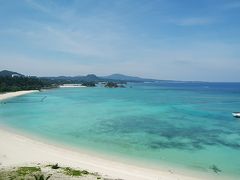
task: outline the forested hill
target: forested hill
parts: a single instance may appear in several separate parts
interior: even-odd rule
[[[16,77],[18,76],[13,77],[9,76],[0,76],[0,92],[9,92],[25,90],[39,90],[43,88],[49,88],[56,87],[56,85],[52,84],[47,81],[42,80],[36,77],[28,77],[22,76]]]
[[[16,72],[5,70],[1,71],[0,72],[0,77],[10,77],[19,76],[17,77],[21,76],[25,76],[21,74]]]
[[[59,85],[66,84],[83,84],[81,83],[90,84],[95,84],[101,82],[123,83],[132,82],[142,82],[147,81],[151,82],[156,80],[151,79],[147,79],[119,74],[114,74],[109,76],[101,77],[91,74],[84,76],[68,76],[46,77],[42,77],[26,76],[22,74],[16,72],[5,70],[1,71],[0,72],[0,92],[18,91],[21,90],[33,90],[45,88],[49,88],[58,87]]]
[[[76,76],[72,77],[68,76],[50,77],[42,77],[26,76],[16,72],[5,70],[1,71],[0,72],[0,92],[8,92],[24,90],[37,90],[49,88],[55,88],[63,84],[73,84],[77,83],[79,84],[83,84],[86,86],[95,86],[95,82],[96,83],[103,81],[111,81],[113,80],[108,80],[98,77],[94,74],[90,74],[85,76]],[[114,80],[114,81],[118,82],[122,82],[120,81]]]

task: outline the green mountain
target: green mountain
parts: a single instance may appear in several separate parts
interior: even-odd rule
[[[139,77],[131,76],[120,74],[113,74],[111,75],[102,77],[102,78],[114,80],[130,81],[133,82],[142,82],[146,81],[150,82],[155,81],[157,80],[151,79],[141,78]]]
[[[47,77],[39,77],[39,79],[43,80],[48,81],[51,83],[61,84],[68,83],[75,83],[92,82],[96,83],[104,81],[107,82],[115,82],[119,83],[134,82],[153,82],[158,80],[142,78],[138,77],[125,75],[121,74],[114,74],[107,76],[103,76],[101,77],[94,74],[89,74],[85,76],[65,76]],[[23,77],[24,75],[21,74],[16,72],[5,70],[4,70],[0,72],[0,77],[11,77],[15,76],[19,77]]]
[[[0,72],[0,77],[6,77],[19,76],[25,76],[21,74],[16,72],[5,70],[1,71]]]
[[[82,76],[65,76],[49,77],[41,77],[41,79],[45,79],[58,82],[59,83],[74,83],[91,82],[97,82],[95,83],[102,81],[102,79],[93,74],[88,74],[90,75]]]

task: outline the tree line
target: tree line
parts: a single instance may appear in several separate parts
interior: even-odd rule
[[[43,88],[51,88],[56,86],[47,80],[43,80],[36,77],[0,77],[0,92],[9,92],[25,90],[39,90]]]

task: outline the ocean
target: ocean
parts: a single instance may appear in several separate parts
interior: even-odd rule
[[[232,112],[240,111],[240,83],[219,83],[187,82],[157,82],[155,83],[128,83],[127,88],[119,88],[113,89],[100,87],[90,88],[62,88],[43,91],[13,98],[5,101],[0,104],[0,123],[33,135],[76,148],[93,151],[102,155],[112,157],[117,157],[124,161],[136,161],[146,165],[156,167],[165,165],[183,168],[198,172],[209,174],[216,174],[240,179],[240,119],[232,117]]]

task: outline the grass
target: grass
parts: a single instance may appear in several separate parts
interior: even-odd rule
[[[85,170],[80,171],[82,170],[78,170],[68,167],[63,167],[62,170],[63,168],[63,172],[65,175],[74,176],[79,176],[91,174],[87,171]]]
[[[34,175],[35,180],[48,180],[51,176],[52,175],[48,175],[46,178],[43,174],[39,175]]]
[[[57,164],[59,163],[55,164],[52,165],[50,164],[45,167],[51,167],[53,169],[61,169],[63,174],[70,176],[77,176],[75,177],[86,175],[90,175],[88,174],[95,175],[92,173],[90,173],[86,170],[81,170],[75,169],[68,167],[61,167]]]
[[[81,176],[86,176],[90,175],[91,176],[95,176],[96,179],[102,179],[100,175],[97,173],[93,173],[89,172],[86,170],[82,170],[76,169],[69,167],[61,167],[57,164],[51,164],[43,166],[40,166],[40,164],[37,166],[30,166],[14,167],[6,169],[5,168],[0,169],[0,180],[47,180],[53,178],[54,178],[55,174],[62,174],[64,178],[64,176],[69,176],[68,179],[77,178],[78,176],[81,180]],[[41,167],[44,168],[48,167],[48,173],[44,173],[44,171],[42,171]],[[51,174],[49,174],[49,169],[51,172]]]
[[[20,180],[33,179],[33,176],[39,173],[41,173],[41,168],[39,167],[25,167],[26,166],[22,167],[9,169],[4,169],[0,170],[0,180]]]
[[[41,168],[39,167],[19,167],[16,172],[19,176],[24,176],[34,174],[34,173],[41,172]]]

